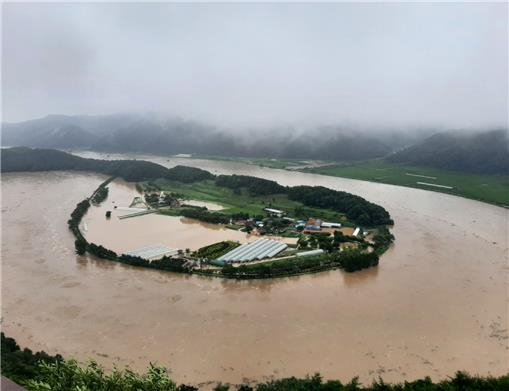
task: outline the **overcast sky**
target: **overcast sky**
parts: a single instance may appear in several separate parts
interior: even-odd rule
[[[3,4],[3,120],[17,121],[53,114],[98,114],[129,111],[156,111],[233,127],[291,124],[320,124],[343,123],[384,127],[391,126],[406,127],[429,126],[474,128],[507,125],[508,90],[507,63],[508,17],[506,4],[431,4],[339,4],[60,4]]]

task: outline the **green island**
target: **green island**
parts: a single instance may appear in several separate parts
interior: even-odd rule
[[[91,391],[199,391],[198,387],[186,384],[177,385],[170,377],[168,369],[151,363],[145,374],[140,374],[128,368],[121,369],[117,368],[109,372],[93,360],[83,365],[73,359],[65,359],[61,355],[51,356],[44,352],[33,352],[27,348],[22,350],[13,338],[8,337],[1,332],[1,371],[2,375],[21,385],[28,391],[66,391],[70,390]],[[325,380],[318,374],[301,378],[292,377],[256,383],[250,382],[235,385],[218,383],[214,386],[213,391],[359,391],[479,391],[483,390],[500,391],[509,389],[509,375],[496,376],[476,376],[463,372],[457,372],[454,376],[434,383],[429,377],[397,384],[386,383],[380,378],[367,385],[362,385],[356,377],[347,383],[337,380]]]
[[[276,236],[295,238],[297,243],[292,246],[283,245],[282,251],[277,253],[277,257],[267,257],[250,262],[227,262],[221,258],[239,247],[239,243],[228,241],[210,244],[193,252],[188,251],[154,260],[150,260],[131,254],[119,254],[94,243],[88,243],[79,228],[80,221],[91,205],[91,201],[97,203],[98,196],[107,195],[108,184],[113,178],[102,183],[89,199],[81,201],[72,213],[68,223],[76,238],[75,244],[76,252],[81,255],[87,252],[101,258],[134,266],[170,271],[238,279],[250,279],[283,277],[340,268],[351,272],[378,265],[379,257],[395,239],[386,225],[394,224],[386,210],[352,194],[319,187],[302,186],[284,187],[273,181],[254,177],[234,175],[221,175],[208,179],[201,179],[205,175],[197,168],[197,182],[160,178],[136,183],[137,189],[143,192],[143,198],[136,201],[145,203],[149,209],[164,215],[187,217],[214,224],[222,224],[229,228],[269,238]],[[211,211],[206,208],[185,203],[187,199],[218,202],[225,208],[220,211]],[[347,228],[354,234],[343,234],[342,229]],[[336,223],[322,223],[322,219],[337,221]],[[318,224],[331,224],[332,228],[323,228]],[[303,220],[307,216],[315,216],[311,219]]]
[[[381,183],[445,193],[509,208],[509,176],[503,175],[470,173],[408,164],[390,162],[383,158],[379,159],[357,161],[339,162],[308,160],[284,159],[254,158],[214,157],[215,160],[235,161],[258,166],[304,172]]]

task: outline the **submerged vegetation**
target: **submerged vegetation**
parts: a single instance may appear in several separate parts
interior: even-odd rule
[[[146,374],[142,375],[128,368],[107,371],[93,360],[84,365],[79,364],[76,360],[63,358],[59,355],[51,356],[44,352],[33,353],[30,349],[21,350],[15,340],[6,336],[1,332],[1,374],[20,384],[28,391],[67,391],[71,390],[94,391],[199,391],[198,387],[184,384],[178,385],[170,378],[168,369],[151,363]],[[435,383],[428,377],[399,384],[385,383],[381,378],[368,385],[362,385],[356,377],[346,384],[336,380],[325,380],[318,374],[301,378],[292,377],[253,384],[241,384],[237,385],[219,384],[215,386],[214,391],[409,391],[504,391],[509,389],[509,374],[498,377],[489,377],[472,376],[464,372],[458,372],[452,377]]]

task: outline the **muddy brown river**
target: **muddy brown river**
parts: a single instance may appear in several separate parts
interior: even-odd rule
[[[151,360],[168,366],[177,382],[207,385],[210,381],[237,382],[320,372],[327,378],[337,378],[346,381],[358,375],[364,384],[381,375],[386,381],[400,381],[428,375],[437,380],[462,369],[473,373],[498,375],[508,371],[508,232],[509,210],[478,202],[422,190],[250,166],[239,163],[149,156],[144,158],[169,166],[177,164],[193,165],[218,173],[236,173],[254,175],[276,180],[285,185],[321,185],[358,194],[387,208],[395,220],[396,244],[382,257],[379,267],[351,274],[338,271],[282,279],[242,282],[183,275],[139,269],[74,254],[73,237],[67,228],[66,221],[75,204],[90,194],[105,177],[97,174],[62,172],[2,174],[2,329],[24,346],[83,360],[92,358],[106,365],[127,365],[142,371]],[[104,230],[96,240],[115,241],[119,246],[136,247],[138,240],[127,233]],[[85,153],[86,156],[109,158],[119,157]],[[188,226],[197,226],[209,233],[209,228],[191,222]],[[96,232],[93,221],[88,224],[89,233]]]

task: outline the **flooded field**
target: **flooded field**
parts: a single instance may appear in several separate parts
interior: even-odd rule
[[[247,282],[228,281],[139,269],[74,254],[73,237],[67,228],[66,221],[75,204],[90,194],[105,177],[93,174],[63,172],[7,174],[2,176],[2,329],[23,345],[81,359],[93,358],[106,365],[127,364],[142,371],[152,360],[171,367],[173,377],[177,382],[202,383],[218,380],[232,382],[321,372],[326,377],[347,380],[358,374],[363,383],[381,375],[387,381],[399,381],[429,375],[436,379],[445,377],[460,369],[482,374],[502,374],[508,369],[508,210],[470,200],[415,189],[264,168],[229,162],[149,157],[154,161],[170,166],[177,164],[194,165],[217,173],[254,175],[276,180],[285,185],[321,185],[352,192],[387,207],[394,219],[396,243],[382,258],[379,267],[351,274],[336,271],[282,279]],[[183,239],[183,233],[204,229],[210,234],[208,226],[182,221],[177,232],[170,229],[161,237],[154,237],[173,217],[151,215],[123,221],[157,218],[134,236],[115,226],[116,240],[108,234],[118,219],[104,220],[104,209],[94,207],[86,218],[89,238],[119,249],[136,247],[143,232],[158,243],[177,246],[176,240],[186,240],[190,247],[200,236]],[[117,182],[113,185],[121,191],[131,186]]]
[[[109,197],[99,206],[92,206],[84,218],[82,227],[86,227],[84,234],[88,241],[102,245],[119,253],[131,251],[149,245],[161,244],[172,248],[196,250],[204,246],[224,240],[232,240],[244,243],[258,238],[220,225],[204,223],[192,219],[155,214],[151,214],[123,219],[118,219],[118,216],[126,215],[126,211],[121,208],[130,204],[134,196],[138,195],[134,185],[120,180],[116,180],[109,185]],[[105,214],[108,210],[112,212],[111,219],[106,219]],[[218,204],[196,202],[208,206],[213,206]],[[121,209],[114,209],[116,205]]]

